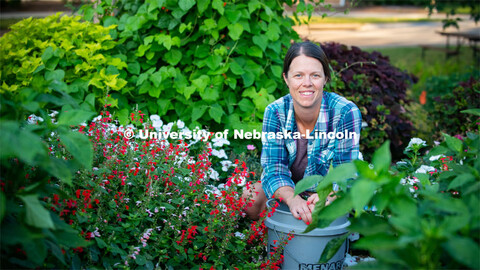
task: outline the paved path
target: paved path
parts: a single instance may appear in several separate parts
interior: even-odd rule
[[[445,45],[446,38],[434,32],[442,30],[442,24],[439,20],[438,22],[422,22],[363,24],[327,24],[319,23],[306,26],[295,27],[295,29],[301,36],[317,42],[325,42],[334,41],[351,46],[354,45],[362,48],[377,47],[418,46],[419,44],[440,45]],[[329,14],[329,17],[382,18],[402,18],[417,19],[428,18],[428,14],[427,10],[419,8],[397,7],[373,7],[353,10],[347,15],[341,13],[333,14]],[[459,24],[461,31],[475,32],[480,34],[480,24],[475,25],[474,21],[469,18],[469,15],[461,15],[462,20]],[[430,18],[439,19],[445,19],[445,14],[433,14]],[[449,28],[448,31],[457,31],[453,28]],[[451,43],[457,42],[452,39]]]

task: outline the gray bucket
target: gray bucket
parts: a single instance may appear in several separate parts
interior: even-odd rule
[[[282,269],[315,270],[338,270],[342,269],[347,249],[347,241],[343,244],[337,252],[327,263],[319,264],[318,262],[327,243],[332,239],[337,238],[348,233],[347,228],[350,224],[346,216],[338,218],[325,228],[318,228],[313,230],[308,233],[303,233],[308,226],[301,220],[295,219],[291,213],[287,205],[279,202],[279,205],[271,217],[267,217],[265,224],[268,229],[268,243],[267,250],[269,255],[274,251],[273,247],[277,246],[280,242],[288,237],[287,234],[292,233],[294,238],[289,240],[283,251],[284,261],[282,265]],[[274,199],[267,200],[267,207],[270,211],[277,201]]]

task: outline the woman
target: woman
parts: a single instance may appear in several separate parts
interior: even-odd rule
[[[280,198],[289,206],[291,212],[295,218],[301,219],[307,224],[311,223],[313,208],[319,199],[313,186],[308,192],[306,200],[299,195],[294,196],[295,183],[307,176],[314,175],[326,175],[332,161],[334,167],[340,164],[349,162],[358,158],[359,150],[359,140],[362,117],[358,107],[352,102],[336,94],[323,91],[324,86],[331,79],[328,59],[322,49],[317,45],[310,42],[292,44],[284,60],[283,77],[289,89],[289,94],[275,101],[266,108],[263,123],[263,132],[273,132],[277,134],[294,134],[290,136],[266,136],[262,140],[263,146],[261,160],[263,171],[261,179],[261,184],[257,183],[249,193],[243,195],[253,197],[253,203],[246,210],[247,215],[253,219],[258,219],[260,213],[264,210],[267,199],[271,197]],[[341,136],[330,139],[326,136],[318,136],[318,134],[331,132],[344,133],[353,132],[355,138],[337,139]],[[328,199],[326,204],[331,203]]]

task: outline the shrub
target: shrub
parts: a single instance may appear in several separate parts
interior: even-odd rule
[[[321,45],[331,61],[335,75],[325,89],[336,92],[352,101],[358,106],[362,113],[363,120],[367,125],[362,128],[360,149],[368,159],[376,148],[388,139],[392,142],[392,152],[397,153],[394,158],[399,158],[401,150],[411,136],[413,127],[405,112],[404,106],[410,102],[406,93],[407,89],[416,78],[396,68],[389,63],[389,59],[376,52],[368,53],[356,47],[349,48],[344,45],[336,43],[326,43]]]
[[[259,1],[237,2],[214,0],[195,1],[191,0],[173,1],[140,1],[122,0],[118,1],[100,1],[97,6],[86,5],[81,8],[86,20],[97,18],[103,26],[118,25],[117,29],[111,29],[111,35],[119,41],[118,51],[127,61],[127,68],[121,71],[119,77],[129,81],[121,92],[112,93],[112,98],[118,101],[119,109],[118,114],[122,123],[126,123],[128,114],[138,104],[139,109],[149,114],[157,114],[167,121],[172,122],[179,118],[191,124],[191,127],[205,125],[212,131],[228,129],[260,130],[264,110],[267,105],[285,93],[278,90],[283,86],[282,73],[283,56],[292,40],[299,40],[298,36],[292,29],[294,21],[284,14],[284,5],[292,6],[292,1]],[[313,6],[301,0],[293,14],[304,12],[312,13]]]
[[[461,113],[463,110],[480,108],[480,78],[475,78],[471,77],[470,79],[462,82],[460,82],[447,93],[433,98],[433,109],[428,111],[434,126],[435,133],[433,137],[438,139],[442,133],[459,134],[464,135],[468,132],[478,130],[480,120],[478,116]]]
[[[28,111],[33,111],[37,108],[47,105],[48,109],[60,110],[61,100],[67,100],[65,93],[74,98],[66,101],[69,109],[79,104],[84,111],[94,112],[106,104],[117,107],[117,103],[108,96],[108,91],[118,91],[126,84],[125,80],[118,78],[119,70],[126,68],[125,62],[119,57],[112,56],[108,51],[117,45],[108,34],[113,26],[107,28],[87,22],[81,22],[81,17],[62,16],[58,14],[41,19],[35,19],[31,18],[20,21],[11,27],[11,31],[5,34],[0,40],[0,59],[2,63],[0,78],[2,82],[0,88],[0,93],[17,100],[30,98],[32,91],[41,94],[37,100],[24,100],[22,107]],[[7,109],[2,108],[2,112],[8,113]]]

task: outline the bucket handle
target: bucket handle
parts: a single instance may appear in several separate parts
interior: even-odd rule
[[[283,250],[284,250],[284,252],[288,254],[297,264],[301,264],[300,263],[286,248],[286,245]],[[279,240],[281,239],[277,232],[276,227],[274,224],[273,228],[274,226],[273,230],[275,234]]]

